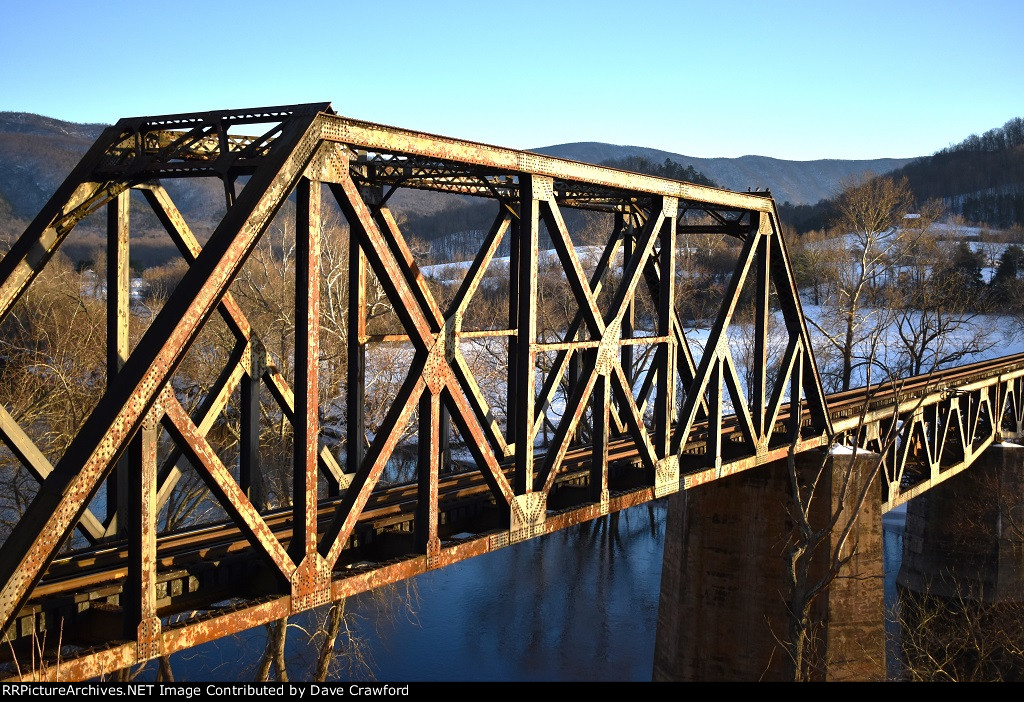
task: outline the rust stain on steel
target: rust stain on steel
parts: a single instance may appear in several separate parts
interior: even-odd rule
[[[515,445],[514,459],[513,489],[516,494],[525,494],[533,489],[534,475],[535,398],[536,354],[535,346],[537,331],[536,311],[538,283],[537,277],[540,204],[537,191],[544,191],[543,177],[539,178],[530,173],[523,173],[519,177],[518,228],[510,246],[510,256],[516,256],[517,271],[510,271],[510,310],[514,310],[517,333],[514,358],[510,358],[508,367],[510,395],[508,402],[508,425],[511,438]],[[513,275],[515,279],[515,296],[512,295]]]
[[[290,596],[285,595],[266,602],[239,607],[237,610],[226,613],[201,616],[193,620],[165,629],[161,636],[164,655],[186,650],[210,641],[257,626],[278,620],[290,614]]]
[[[96,678],[113,671],[125,669],[137,662],[135,643],[129,643],[105,647],[95,651],[88,651],[76,656],[62,659],[58,665],[56,661],[49,662],[44,666],[32,671],[26,671],[20,676],[12,676],[4,682],[53,682],[82,681]]]
[[[419,483],[417,492],[415,524],[417,549],[421,549],[428,557],[436,556],[439,549],[438,526],[439,518],[439,482],[441,454],[441,400],[439,392],[432,391],[421,396],[419,409],[420,421],[418,434],[419,452]]]
[[[332,575],[331,568],[319,553],[313,551],[307,555],[292,575],[291,580],[292,591],[290,604],[292,613],[297,613],[325,605],[331,601],[331,581]]]
[[[156,553],[158,507],[157,502],[157,480],[158,420],[163,408],[156,404],[146,417],[142,428],[133,443],[130,467],[132,474],[128,482],[132,487],[133,515],[129,522],[133,532],[129,534],[132,550],[132,561],[126,587],[137,589],[122,600],[128,624],[137,622],[136,632],[138,649],[137,656],[140,660],[148,660],[159,655],[159,635],[161,624],[157,614],[157,576]],[[126,611],[131,607],[137,607],[137,611]]]
[[[654,415],[655,445],[657,458],[664,459],[671,455],[671,425],[676,409],[677,382],[676,377],[676,350],[672,333],[672,323],[675,311],[676,249],[676,234],[678,202],[675,198],[662,198],[662,209],[665,219],[660,232],[659,252],[657,257],[658,293],[657,297],[658,315],[656,333],[663,337],[669,337],[658,348],[655,359],[657,367],[657,396]],[[652,277],[644,276],[648,282]],[[653,366],[647,373],[655,371]],[[654,269],[653,261],[649,268]]]

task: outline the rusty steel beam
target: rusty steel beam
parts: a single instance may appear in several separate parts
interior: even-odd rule
[[[366,336],[366,314],[365,299],[366,277],[366,259],[356,236],[350,236],[347,322],[348,326],[346,408],[347,437],[346,450],[346,473],[353,474],[363,462],[366,432],[365,413],[365,365],[366,349],[363,340]]]
[[[533,175],[574,183],[584,183],[614,191],[664,196],[737,210],[767,211],[772,199],[764,194],[740,193],[546,156],[360,121],[340,116],[330,116],[326,121],[325,137],[376,153],[386,152],[444,160],[482,167],[496,173]]]
[[[106,293],[107,297],[106,342],[106,374],[108,386],[117,382],[117,376],[129,354],[129,310],[131,299],[131,285],[129,263],[129,239],[130,191],[124,190],[107,204],[107,258]],[[119,509],[123,512],[128,488],[127,462],[123,458],[112,475],[106,481],[106,500],[107,534],[116,534],[119,529],[116,516]]]
[[[158,423],[161,408],[155,406],[132,443],[128,463],[128,477],[129,495],[122,512],[126,517],[125,529],[130,541],[130,560],[123,607],[125,638],[138,640],[138,656],[147,660],[159,654],[157,640],[162,626],[157,613],[156,523],[159,510],[156,501]]]
[[[290,578],[296,567],[294,562],[259,512],[251,503],[215,451],[200,433],[188,414],[176,399],[166,392],[164,398],[165,412],[163,426],[182,448],[220,503],[242,529],[254,547],[271,561],[285,578]]]
[[[615,232],[621,232],[622,262],[631,260],[635,243],[634,227],[626,227],[626,217],[621,213],[616,213],[614,226]],[[622,318],[621,327],[621,338],[633,338],[635,321],[635,299],[631,297],[626,311]],[[621,364],[628,378],[632,384],[634,377],[634,349],[630,346],[624,346],[621,350]],[[659,307],[659,323],[661,313]]]
[[[676,253],[676,231],[678,206],[674,200],[664,203],[665,219],[659,234],[658,271],[659,269],[657,304],[658,313],[657,334],[668,339],[660,343],[652,371],[656,369],[658,380],[654,422],[656,455],[660,459],[667,459],[671,453],[671,425],[675,412],[676,378],[675,373],[677,349],[675,337],[671,336],[675,309]],[[628,373],[625,377],[627,386],[632,390]]]
[[[538,275],[537,270],[540,218],[540,203],[545,191],[553,187],[550,178],[537,178],[532,173],[520,175],[520,200],[516,246],[516,323],[514,327],[517,331],[515,356],[510,359],[509,372],[510,403],[513,393],[515,397],[514,414],[510,408],[509,420],[511,441],[516,447],[515,457],[514,490],[517,495],[523,495],[533,490],[534,472],[535,408],[536,400],[535,379],[536,375],[537,307]]]
[[[316,553],[317,534],[316,523],[319,432],[320,302],[321,253],[321,183],[304,177],[297,186],[295,299],[296,311],[295,346],[295,386],[304,390],[296,395],[293,424],[294,440],[292,500],[293,504],[293,535],[291,541],[291,556],[296,563]]]

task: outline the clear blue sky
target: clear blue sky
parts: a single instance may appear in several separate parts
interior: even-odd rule
[[[28,111],[80,122],[112,122],[123,116],[326,101],[343,115],[519,149],[573,141],[600,141],[653,147],[695,156],[766,155],[789,159],[898,157],[924,155],[1024,114],[1024,0],[803,2],[651,0],[421,2],[199,1],[0,0],[0,110]]]

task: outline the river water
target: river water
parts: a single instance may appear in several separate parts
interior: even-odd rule
[[[423,575],[402,586],[350,598],[346,604],[346,621],[351,637],[339,636],[338,651],[357,651],[357,656],[338,656],[331,679],[397,681],[650,681],[652,672],[667,500],[659,500],[612,516],[535,539]],[[171,658],[178,680],[251,680],[264,647],[265,631],[260,627]],[[309,679],[317,658],[316,617],[293,618],[285,651],[292,680]],[[902,550],[902,514],[887,515],[884,526],[887,605],[891,599]]]

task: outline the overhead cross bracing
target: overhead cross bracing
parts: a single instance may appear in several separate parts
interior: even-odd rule
[[[62,652],[63,674],[82,678],[129,666],[246,628],[829,443],[834,435],[773,200],[766,193],[739,193],[347,119],[318,104],[126,119],[107,129],[0,263],[0,317],[7,317],[75,226],[92,213],[107,212],[107,388],[63,453],[48,459],[7,411],[0,412],[2,437],[18,461],[40,481],[40,489],[0,550],[0,616],[16,651],[40,631],[62,629],[69,649]],[[430,190],[493,199],[496,213],[465,276],[447,302],[427,282],[388,202],[402,189]],[[295,208],[294,343],[284,356],[268,351],[231,286],[274,219]],[[321,422],[323,217],[335,201],[349,229],[344,440],[330,443]],[[186,273],[132,347],[128,327],[129,191],[137,190],[189,265]],[[674,300],[680,235],[726,235],[738,241],[736,265],[703,348],[691,343]],[[261,462],[260,413],[270,409],[294,431],[287,504],[273,509],[252,500]],[[183,361],[214,316],[229,329],[233,345],[208,393],[190,413],[175,388]],[[199,474],[228,524],[160,533],[157,519],[185,469]],[[541,235],[547,236],[571,295],[572,319],[555,340],[541,333],[537,315]],[[379,345],[403,344],[408,370],[371,432],[366,418],[367,353]],[[219,179],[224,214],[202,244],[171,196],[170,179]],[[504,243],[509,250],[506,308],[490,325],[465,327],[466,315]],[[504,412],[498,412],[465,355],[465,343],[503,338]],[[585,260],[565,213],[582,210],[606,213],[597,263]],[[406,484],[385,484],[381,479],[412,426],[416,435],[415,476]],[[367,285],[379,284],[400,331],[372,335],[367,325]],[[742,377],[730,343],[738,307],[754,309],[743,330],[751,338],[752,370]],[[225,463],[210,430],[229,416],[238,424],[237,459]],[[117,626],[100,640],[86,639],[87,623],[112,613]],[[640,295],[651,302],[650,328],[637,328],[635,306]],[[457,431],[469,456],[455,467],[447,446]],[[769,324],[782,345],[777,359],[768,364]],[[647,365],[633,363],[640,346],[650,353]],[[88,544],[71,540],[76,528]],[[558,396],[565,410],[551,411]]]

